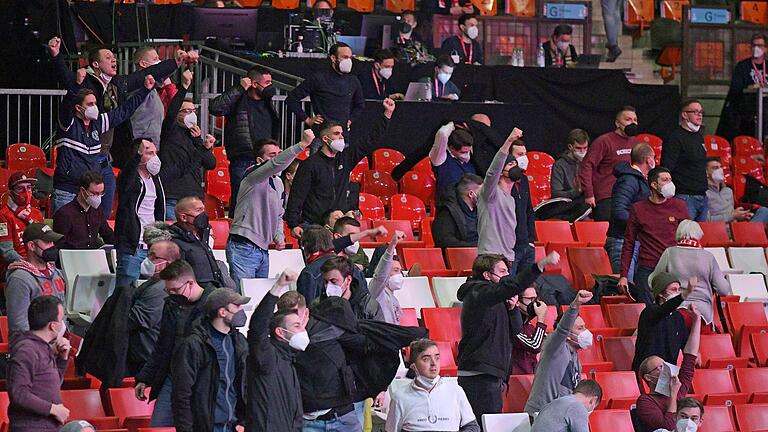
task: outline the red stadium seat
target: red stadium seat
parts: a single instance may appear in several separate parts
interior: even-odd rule
[[[764,247],[768,246],[768,238],[766,235],[764,224],[748,222],[731,222],[731,228],[734,239],[734,243],[739,246],[751,246]]]
[[[205,192],[214,196],[221,200],[225,205],[229,204],[231,191],[228,168],[219,167],[206,172],[206,188]]]
[[[526,403],[529,397],[534,378],[533,374],[527,375],[513,375],[509,377],[508,388],[504,395],[502,413],[516,413],[523,412]]]
[[[4,391],[0,393],[0,425],[6,426],[6,431],[9,421],[8,415],[7,411],[10,404],[9,394]]]
[[[587,349],[582,349],[578,351],[578,356],[582,365],[582,372],[592,375],[598,372],[604,372],[613,371],[613,362],[607,361],[602,350],[602,345],[598,343],[593,343],[593,345]]]
[[[645,309],[645,304],[631,303],[633,304],[610,304],[606,306],[607,317],[612,327],[632,329],[636,329],[638,324],[640,314]]]
[[[8,191],[8,182],[9,178],[12,173],[12,172],[5,168],[0,168],[0,193],[4,193]]]
[[[663,144],[663,140],[659,137],[655,135],[646,133],[637,135],[637,139],[641,142],[645,143],[649,145],[653,148],[655,155],[655,160],[657,165],[660,164],[661,157]]]
[[[118,428],[120,421],[118,417],[107,417],[102,402],[100,394],[98,389],[83,389],[79,390],[61,390],[62,403],[70,410],[70,417],[78,419],[86,419],[98,428]]]
[[[640,394],[635,373],[630,371],[616,371],[614,372],[596,372],[594,376],[596,381],[600,384],[603,390],[603,400],[601,406],[613,409],[627,409],[632,407],[635,403]]]
[[[364,218],[371,219],[385,219],[385,210],[384,205],[380,199],[376,196],[368,193],[360,192],[358,199],[358,207]]]
[[[229,234],[230,222],[226,219],[211,219],[209,222],[211,226],[211,234],[214,239],[213,249],[225,249]]]
[[[578,221],[574,223],[574,229],[576,233],[576,240],[580,242],[587,242],[589,246],[598,247],[603,247],[606,241],[609,222],[594,222]]]
[[[763,155],[763,146],[757,139],[751,136],[742,135],[733,138],[733,146],[734,154],[739,157],[746,157],[756,155]]]
[[[707,406],[705,410],[706,419],[698,429],[698,432],[732,432],[737,430],[731,414],[730,408],[725,406]]]
[[[387,236],[381,237],[377,237],[376,240],[380,242],[388,242],[396,230],[402,231],[404,233],[406,241],[415,241],[414,235],[410,221],[406,220],[381,220],[372,220],[372,227],[375,228],[380,226],[384,226],[388,232]]]
[[[367,171],[363,174],[361,191],[375,195],[381,199],[385,206],[389,207],[389,200],[391,196],[398,193],[398,187],[396,182],[392,178],[390,174],[379,170],[374,170],[370,171]]]
[[[742,357],[750,357],[752,354],[749,342],[749,335],[753,333],[768,333],[768,322],[762,302],[740,302],[738,303],[730,303],[726,309],[730,331],[736,344],[736,353]]]
[[[463,248],[447,248],[444,250],[449,269],[457,270],[461,272],[471,272],[474,261],[478,254],[476,247],[467,247]]]
[[[604,328],[610,327],[607,320],[604,318],[601,306],[599,305],[582,305],[579,310],[579,316],[584,320],[586,327],[593,331],[593,329]],[[566,309],[569,307],[564,305],[562,309]]]
[[[419,326],[417,314],[415,308],[403,308],[402,310],[403,314],[400,321],[400,326],[412,326],[417,327]]]
[[[768,395],[768,368],[762,367],[764,368],[736,368],[735,371],[736,380],[740,391],[748,394],[755,395],[759,394],[762,395]]]
[[[536,151],[531,151],[526,154],[529,160],[529,164],[525,174],[531,175],[534,174],[544,174],[550,177],[552,167],[555,161],[553,157],[547,153]]]
[[[629,410],[625,409],[606,409],[593,411],[589,417],[590,432],[607,432],[630,431],[634,430]],[[604,400],[605,398],[605,390],[604,392]]]
[[[216,160],[216,167],[228,168],[229,164],[229,161],[226,155],[226,150],[224,146],[221,146],[212,148],[212,152]]]
[[[434,177],[434,173],[432,167],[429,157],[426,157],[420,161],[415,165],[413,166],[411,170],[420,173]]]
[[[545,220],[536,220],[535,223],[536,239],[539,244],[544,244],[551,242],[561,243],[576,242],[573,236],[570,223],[567,221]]]
[[[436,189],[436,183],[431,174],[426,174],[415,171],[409,171],[404,174],[399,183],[401,192],[405,194],[409,194],[420,198],[425,204],[434,209]]]
[[[567,255],[573,279],[575,290],[591,290],[594,286],[594,279],[592,275],[609,275],[613,274],[610,261],[608,257],[607,253],[603,247],[569,247],[567,250]]]
[[[8,317],[6,316],[0,316],[0,342],[3,342],[8,343],[9,341],[9,336]]]
[[[433,247],[435,246],[433,237],[432,232],[432,224],[434,220],[434,217],[428,217],[422,220],[420,230],[420,239],[425,242],[425,247]]]
[[[754,357],[760,367],[768,367],[768,334],[762,333],[754,333],[750,335],[750,344],[752,348]]]
[[[704,234],[701,240],[702,245],[705,247],[727,247],[732,245],[725,222],[699,222],[700,225]]]
[[[421,265],[422,270],[445,270],[447,269],[444,261],[441,249],[437,248],[404,248],[402,254],[403,266],[410,269],[413,265],[417,263]]]
[[[748,358],[740,358],[736,356],[730,334],[713,334],[709,335],[702,335],[700,343],[699,354],[701,361],[702,367],[711,368],[727,368],[731,369],[735,367],[747,367],[748,363]]]
[[[391,174],[395,167],[396,167],[405,160],[405,156],[400,152],[396,150],[384,148],[375,149],[372,155],[373,159],[373,169],[383,171]]]
[[[435,341],[440,353],[440,376],[457,376],[458,367],[454,358],[453,347],[453,343],[449,341]]]
[[[632,370],[632,362],[634,357],[635,349],[636,336],[621,336],[619,337],[606,337],[602,339],[603,352],[607,360],[612,362],[614,365],[614,370],[621,371],[627,371]]]
[[[415,196],[406,194],[396,194],[390,197],[391,216],[390,217],[395,220],[410,220],[412,224],[412,229],[417,230],[420,226],[422,221],[427,215],[426,207],[423,201],[419,198]]]
[[[529,181],[529,186],[531,197],[532,206],[535,207],[542,202],[551,199],[551,188],[550,177],[533,173],[535,174],[526,174]]]
[[[462,308],[458,307],[450,308],[421,308],[424,325],[429,331],[430,339],[435,340],[448,341],[455,345],[461,340],[461,326],[460,317]]]
[[[721,405],[730,406],[736,404],[748,403],[749,393],[739,393],[731,375],[730,370],[726,369],[700,369],[695,372],[692,383],[692,392],[697,394],[704,395],[704,403],[707,405]]]
[[[215,196],[210,194],[205,194],[204,203],[206,208],[206,212],[210,218],[215,218],[217,219],[224,218],[226,214],[224,204],[222,200]]]
[[[768,430],[768,404],[749,404],[747,405],[736,405],[734,408],[735,417],[740,431],[751,431],[755,432]]]
[[[46,168],[46,156],[44,151],[39,147],[35,145],[24,143],[16,143],[7,147],[6,152],[7,169],[11,172],[20,171],[26,171],[32,168]]]
[[[350,173],[350,181],[356,183],[361,183],[364,173],[369,170],[369,165],[368,158],[366,157],[359,162],[357,164]]]
[[[294,10],[298,8],[301,0],[274,0],[271,4],[275,9],[286,10]]]

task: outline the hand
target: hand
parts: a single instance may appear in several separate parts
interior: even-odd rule
[[[510,133],[506,140],[509,142],[513,142],[523,137],[523,132],[519,129],[516,126]]]
[[[50,410],[50,415],[53,415],[60,424],[64,424],[68,420],[71,411],[62,404],[52,404]]]
[[[57,340],[56,345],[56,350],[59,357],[63,360],[67,360],[68,358],[71,347],[69,340],[62,337]]]
[[[214,145],[216,141],[215,137],[214,136],[210,134],[206,134],[204,142],[204,145],[206,149],[211,149]]]
[[[550,265],[556,265],[558,264],[560,260],[560,256],[558,252],[554,251],[550,253],[537,263],[540,268],[542,269],[547,266]]]
[[[50,52],[50,53],[52,57],[56,57],[59,55],[60,51],[61,39],[55,36],[49,40],[48,45]]]
[[[455,101],[459,100],[459,96],[456,94],[452,94],[454,93],[442,96],[443,100],[444,99]]]
[[[596,202],[595,197],[588,197],[590,198],[585,198],[585,203],[591,207],[591,208],[595,208],[596,206]]]
[[[348,131],[351,127],[352,122],[351,119],[347,121],[347,129]]]
[[[277,251],[281,251],[285,249],[286,244],[284,240],[279,240],[275,241],[275,248]]]
[[[689,307],[690,312],[696,317],[696,318],[701,319],[701,313],[698,309],[694,304],[690,304]]]
[[[235,427],[235,431],[238,432],[245,432],[245,427],[242,425],[236,425]]]
[[[178,66],[182,66],[180,65],[185,61],[187,57],[187,53],[183,50],[180,49],[176,51],[175,56],[175,60]]]
[[[394,111],[396,106],[395,101],[389,98],[385,98],[383,102],[384,112],[384,116],[390,119]]]
[[[627,294],[628,292],[628,281],[627,277],[621,277],[618,282],[617,286],[620,293],[623,294]]]
[[[300,142],[302,150],[303,149],[305,149],[311,145],[315,138],[315,134],[311,128],[306,128],[302,133],[302,138]]]
[[[153,89],[155,85],[155,80],[153,76],[151,75],[146,75],[145,78],[144,83],[144,87],[149,90]]]
[[[146,401],[147,397],[145,393],[146,391],[147,386],[145,383],[137,382],[134,388],[135,396],[139,401]]]
[[[277,282],[276,280],[276,285],[284,287],[290,285],[290,283],[296,280],[298,276],[298,274],[295,270],[291,269],[285,269],[279,276]]]
[[[513,310],[517,304],[519,300],[519,297],[516,295],[506,300],[506,303],[508,310]]]
[[[546,317],[547,309],[547,304],[542,301],[534,301],[534,306],[533,306],[536,317],[537,315],[538,322],[544,322],[544,321]]]
[[[390,95],[389,94],[389,99],[392,99],[393,101],[402,100],[404,99],[404,94],[400,93],[395,93]]]
[[[189,130],[192,137],[195,138],[200,137],[202,133],[200,127],[197,125],[193,125]]]
[[[685,299],[693,292],[698,283],[698,278],[695,276],[691,276],[688,281],[688,286],[682,289],[681,290],[681,294],[684,300]]]
[[[677,397],[677,393],[678,394],[681,387],[681,383],[679,377],[677,376],[671,376],[670,379],[669,383],[670,387],[670,397]]]
[[[76,82],[78,85],[82,85],[87,75],[87,70],[84,68],[79,68],[76,72]]]
[[[189,63],[197,63],[199,60],[199,52],[195,50],[191,50],[187,52],[186,62]]]
[[[388,231],[384,226],[380,226],[378,227],[373,229],[373,236],[376,237],[384,237],[388,235]]]
[[[181,80],[182,86],[186,89],[190,87],[193,77],[193,71],[189,69],[186,69],[182,74]]]
[[[291,234],[292,234],[294,238],[298,239],[302,239],[301,238],[303,234],[303,229],[301,226],[297,226],[292,229],[291,230]]]
[[[252,85],[252,80],[248,77],[244,77],[240,79],[240,84],[246,92]]]
[[[592,292],[584,290],[579,290],[575,299],[574,298],[574,303],[578,305],[582,305],[590,301],[593,297],[593,296]]]
[[[313,117],[309,117],[303,121],[305,124],[310,127],[316,124],[321,124],[325,121],[322,115],[318,115]]]
[[[405,239],[405,235],[403,231],[395,230],[395,231],[390,241],[390,246],[395,247],[398,243],[398,242],[403,240]],[[379,227],[382,228],[384,227]]]
[[[385,400],[385,392],[380,392],[373,400],[372,407],[375,408],[382,408],[384,404]]]
[[[750,212],[741,207],[739,207],[734,210],[732,214],[733,218],[734,219],[738,221],[748,220],[751,216]]]

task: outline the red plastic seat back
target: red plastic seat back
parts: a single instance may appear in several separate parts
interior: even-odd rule
[[[594,286],[594,281],[593,274],[600,275],[608,275],[613,274],[610,261],[604,248],[600,247],[569,247],[567,250],[568,259],[574,283],[574,288],[578,290],[591,290]]]
[[[516,413],[523,412],[526,403],[528,399],[533,385],[534,375],[530,374],[531,375],[513,375],[509,377],[508,390],[504,395],[502,413]]]
[[[734,154],[739,157],[758,155],[763,155],[763,146],[757,139],[751,136],[741,135],[733,138],[733,144]]]
[[[731,410],[728,406],[720,405],[708,405],[705,410],[706,412],[706,419],[699,428],[697,432],[709,432],[732,431],[737,430],[731,414]]]
[[[612,327],[632,329],[637,328],[640,314],[645,309],[645,304],[630,303],[632,304],[612,304],[606,305],[606,308],[608,319]]]
[[[465,248],[446,248],[445,251],[446,258],[450,269],[462,271],[471,270],[474,262],[478,255],[477,248],[475,247],[467,247]]]
[[[206,172],[206,192],[218,198],[226,205],[230,202],[231,188],[228,168],[223,167],[219,167]]]
[[[462,308],[455,307],[453,308],[421,308],[422,316],[425,326],[429,331],[430,339],[450,342],[455,343],[461,340],[461,324],[460,317]]]
[[[98,389],[86,389],[82,390],[61,390],[62,403],[70,409],[70,418],[84,418],[105,417],[105,412]]]
[[[551,170],[555,161],[553,157],[547,153],[536,151],[530,151],[527,154],[529,164],[525,174],[541,173],[545,175],[551,175]]]
[[[625,409],[623,410],[615,409],[609,409],[605,410],[594,410],[589,417],[590,432],[606,432],[629,431],[634,431],[629,411]],[[603,399],[605,399],[605,388],[604,391],[604,395]]]
[[[607,360],[613,362],[615,371],[627,371],[631,370],[635,351],[636,336],[618,336],[616,337],[605,337],[602,342],[604,354]]]
[[[653,148],[655,156],[655,160],[658,165],[661,159],[662,150],[663,142],[662,138],[652,134],[639,134],[637,137],[638,140],[649,145]]]
[[[736,405],[734,409],[736,419],[740,430],[743,431],[755,431],[768,430],[768,404],[749,404],[747,405]]]
[[[385,210],[384,205],[380,199],[376,196],[368,193],[360,192],[358,199],[358,207],[364,218],[371,219],[385,219]]]
[[[704,247],[722,247],[730,245],[731,241],[727,229],[725,222],[698,222],[701,227],[704,234],[700,241]]]
[[[567,221],[545,220],[536,220],[535,223],[536,238],[539,243],[546,243],[553,242],[558,243],[575,242],[572,232],[570,223]]]
[[[18,143],[8,146],[6,152],[6,159],[9,172],[22,171],[26,171],[31,168],[42,168],[46,167],[46,156],[44,151],[39,147],[35,145],[24,143]]]
[[[587,328],[592,329],[606,328],[611,327],[603,315],[602,309],[600,305],[582,305],[579,310],[579,315],[584,321]],[[567,309],[567,306],[563,307]]]
[[[229,167],[229,161],[226,154],[226,150],[224,146],[221,146],[212,148],[212,153],[216,160],[216,167]]]
[[[404,262],[404,266],[410,269],[414,264],[419,263],[421,266],[422,270],[445,270],[447,269],[443,258],[441,249],[437,248],[404,248],[402,257]]]
[[[210,218],[220,219],[225,217],[225,209],[224,204],[221,199],[213,195],[209,194],[205,194],[204,201],[206,212]]]
[[[404,194],[409,194],[420,198],[423,202],[433,208],[434,204],[436,191],[436,180],[431,176],[433,175],[415,171],[407,171],[400,180],[400,191]]]
[[[148,403],[145,401],[139,401],[135,396],[133,387],[126,387],[122,388],[108,388],[108,400],[112,414],[118,417],[122,420],[127,417],[148,416],[152,415],[154,404],[154,400]],[[149,393],[149,387],[145,392]]]
[[[768,246],[768,237],[766,237],[765,227],[764,224],[748,222],[731,222],[731,228],[735,243],[742,246],[755,246],[764,247]]]
[[[364,172],[362,179],[362,192],[368,193],[378,196],[384,204],[386,206],[388,206],[390,197],[398,193],[397,183],[394,181],[389,173],[378,170],[373,170]]]
[[[728,369],[698,369],[694,375],[692,383],[692,393],[705,395],[710,394],[733,393],[738,391]]]
[[[430,159],[426,157],[413,166],[411,170],[420,173],[431,176],[434,178],[434,174]]]
[[[586,242],[591,246],[601,246],[605,244],[607,236],[607,232],[609,224],[608,222],[596,222],[578,221],[574,223],[574,229],[576,233],[576,239],[580,242]]]
[[[225,249],[227,241],[229,234],[229,220],[225,219],[213,219],[209,221],[211,228],[211,232],[214,238],[214,242],[213,249]]]
[[[376,241],[388,242],[396,230],[402,231],[405,235],[405,241],[414,241],[415,238],[410,221],[406,220],[381,220],[376,220],[372,221],[372,227],[375,228],[380,226],[384,226],[388,232],[387,236],[381,237],[377,237]]]
[[[417,327],[419,326],[417,314],[415,308],[402,308],[403,314],[399,324],[402,326],[412,326]]]
[[[701,335],[699,353],[702,365],[706,367],[707,361],[715,359],[732,358],[736,357],[732,339],[730,334],[710,334],[710,335]]]
[[[374,170],[380,170],[391,174],[395,167],[405,160],[405,156],[397,150],[385,148],[375,149],[372,155],[373,159],[373,166]]]
[[[427,215],[426,207],[423,201],[419,198],[415,196],[406,194],[396,194],[390,197],[391,214],[391,218],[397,220],[410,220],[412,224],[412,229],[417,230],[420,226],[422,221]]]
[[[369,165],[368,158],[366,157],[359,162],[357,164],[350,173],[350,182],[360,183],[362,182],[363,174],[369,170]]]
[[[754,357],[758,363],[758,366],[768,367],[768,333],[754,333],[750,335],[750,345],[753,351]]]
[[[551,199],[551,185],[549,176],[547,176],[536,174],[526,174],[529,181],[529,186],[532,206],[535,207],[542,202]]]
[[[735,375],[739,388],[742,392],[749,393],[765,392],[768,391],[768,368],[735,368]]]

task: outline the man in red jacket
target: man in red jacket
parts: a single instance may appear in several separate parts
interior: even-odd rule
[[[32,192],[34,184],[37,180],[33,178],[29,178],[20,170],[11,175],[8,182],[9,194],[7,202],[3,204],[0,210],[0,255],[2,259],[0,265],[0,273],[4,279],[7,266],[26,257],[26,249],[22,241],[22,235],[29,223],[43,223],[43,216],[40,210],[32,206]]]

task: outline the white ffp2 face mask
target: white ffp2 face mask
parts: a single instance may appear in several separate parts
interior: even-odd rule
[[[661,188],[660,192],[664,198],[670,198],[675,196],[676,189],[674,183],[670,181],[670,182],[666,184]]]
[[[523,155],[523,156],[516,158],[517,163],[519,168],[524,171],[526,170],[529,164],[529,160],[527,156],[528,155]]]
[[[197,125],[198,120],[197,116],[195,112],[193,112],[185,115],[184,120],[184,124],[187,129],[191,129],[192,127]]]
[[[577,337],[577,343],[581,349],[587,349],[592,346],[593,342],[593,334],[587,329],[583,330]]]
[[[401,289],[404,283],[404,276],[401,274],[395,274],[395,275],[389,277],[388,284],[389,288],[393,291],[396,291]]]
[[[712,173],[712,178],[714,181],[719,183],[724,181],[725,180],[724,169],[720,168],[715,170]]]
[[[763,57],[764,53],[765,53],[764,48],[756,46],[755,45],[752,49],[752,55],[755,59]]]
[[[344,151],[346,144],[344,140],[345,139],[334,139],[329,145],[332,150],[338,153]]]
[[[341,297],[343,293],[343,289],[341,286],[328,282],[326,285],[326,295],[329,297]]]
[[[340,60],[338,65],[340,73],[350,73],[352,69],[352,60],[348,58]]]
[[[83,113],[84,117],[89,120],[93,121],[97,119],[99,115],[99,111],[98,107],[94,105],[95,106],[90,106],[85,109]]]
[[[346,247],[345,246],[344,252],[348,255],[355,255],[358,251],[360,246],[359,242],[356,242],[351,245]]]
[[[698,425],[690,419],[681,419],[676,422],[675,432],[696,432],[698,429]]]
[[[299,351],[304,351],[310,342],[307,330],[302,332],[294,333],[288,340],[289,346]],[[285,332],[291,333],[289,330],[283,329]]]
[[[473,40],[477,38],[479,34],[479,30],[477,26],[475,26],[467,28],[466,33],[469,38]]]
[[[380,74],[383,79],[388,79],[392,76],[393,70],[392,68],[381,68],[379,71]]]

